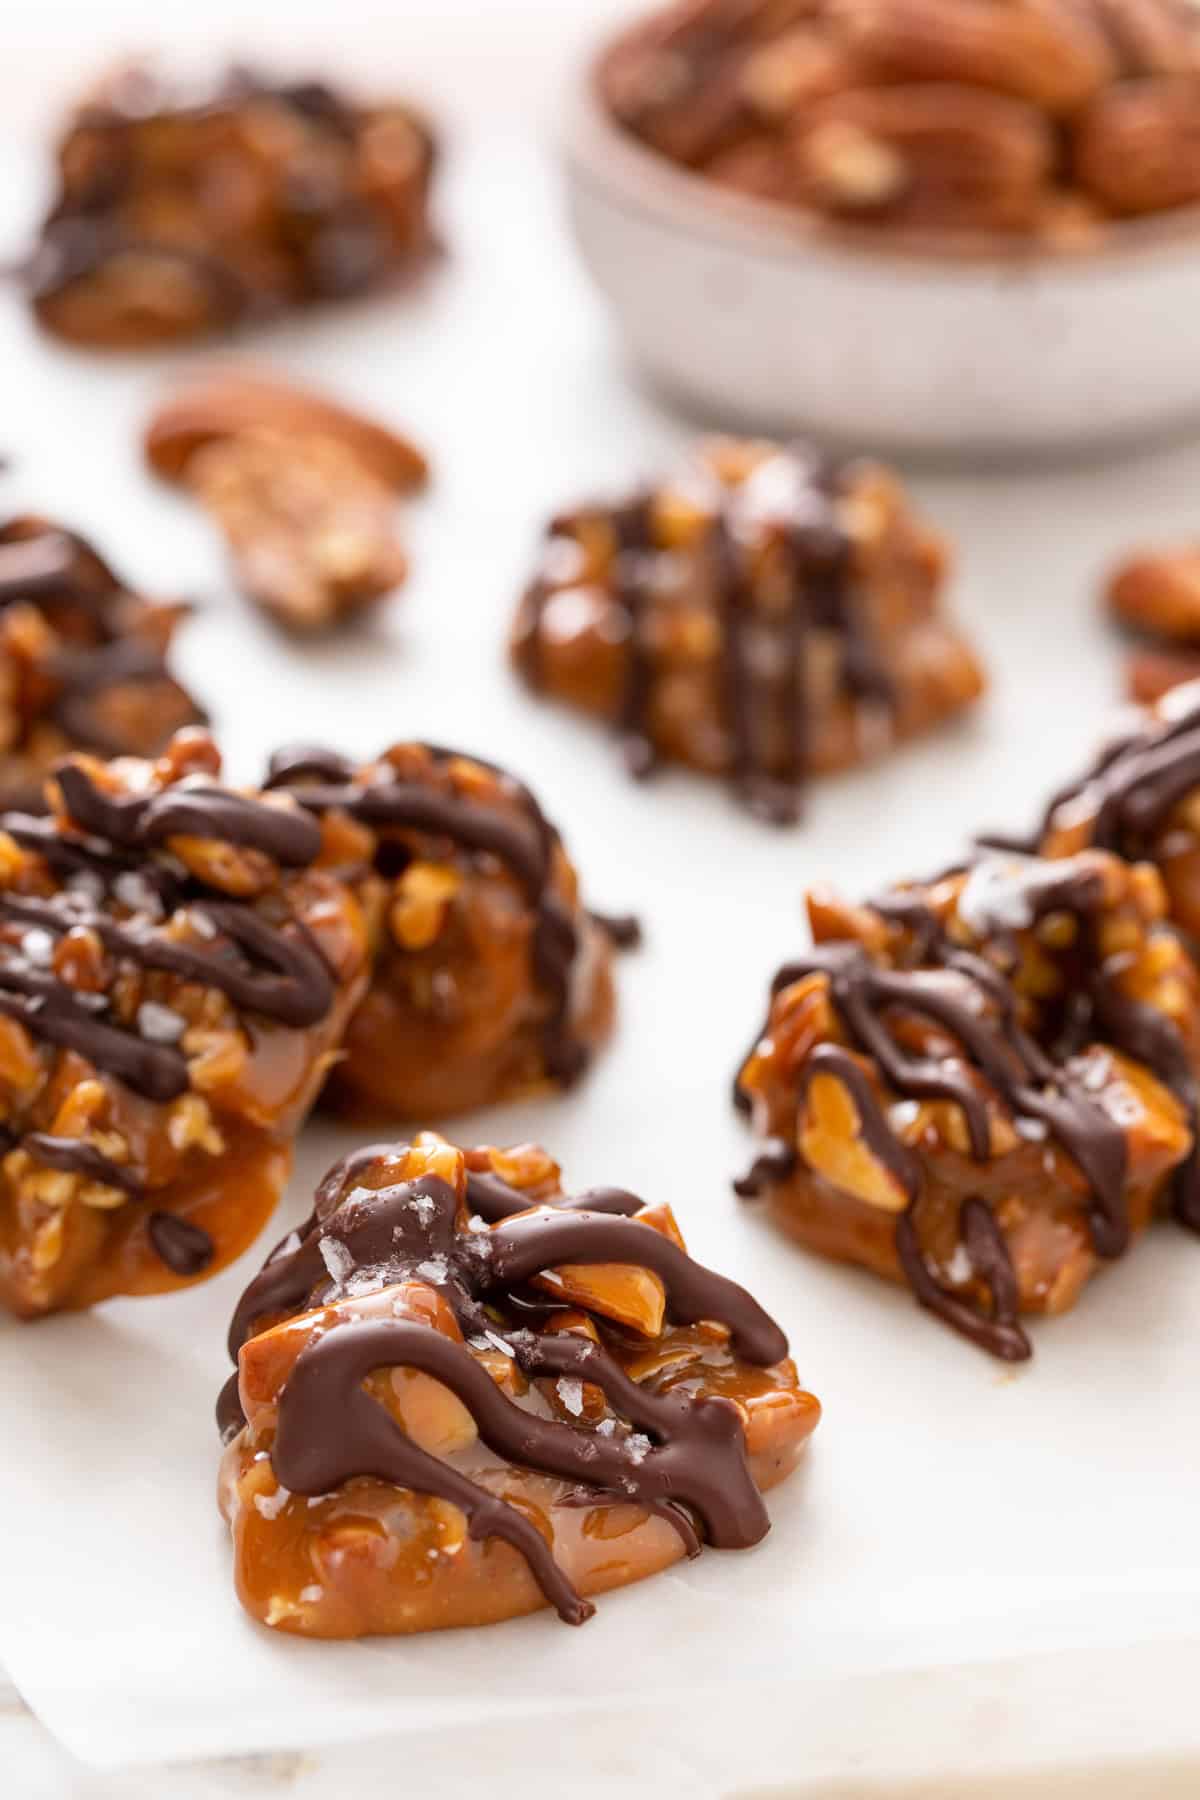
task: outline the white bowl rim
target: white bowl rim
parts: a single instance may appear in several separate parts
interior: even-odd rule
[[[973,267],[1012,271],[1101,272],[1159,255],[1200,254],[1200,204],[1137,219],[1112,221],[1100,243],[1073,246],[983,232],[951,234],[912,230],[883,237],[876,227],[828,219],[819,214],[739,193],[679,164],[642,143],[613,118],[602,96],[601,81],[607,63],[644,24],[644,17],[631,23],[590,54],[574,87],[568,117],[566,155],[577,177],[619,193],[626,207],[709,237],[740,240],[745,247],[776,260],[788,260],[816,251],[902,267],[939,265],[946,271]]]

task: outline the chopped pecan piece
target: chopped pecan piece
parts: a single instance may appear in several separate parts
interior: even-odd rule
[[[291,1137],[305,1116],[367,981],[367,923],[349,886],[317,867],[322,833],[287,797],[246,794],[220,784],[220,759],[206,734],[179,735],[156,763],[75,757],[60,764],[51,784],[52,817],[0,813],[0,1126],[5,1134],[0,1179],[0,1301],[23,1317],[92,1304],[116,1293],[154,1293],[217,1271],[254,1240],[288,1175]]]
[[[216,521],[229,544],[237,586],[278,624],[298,634],[317,634],[369,608],[403,582],[408,566],[392,524],[395,494],[421,486],[428,473],[423,455],[405,439],[326,398],[259,375],[227,371],[180,390],[153,418],[146,433],[146,458],[158,475],[187,487]]]
[[[1166,898],[1155,870],[1092,850],[1062,861],[992,853],[929,883],[897,887],[862,909],[821,893],[809,899],[814,948],[776,976],[766,1025],[738,1074],[734,1096],[769,1144],[738,1191],[766,1194],[781,1225],[810,1248],[908,1283],[921,1304],[992,1354],[1018,1361],[1032,1353],[1021,1315],[1066,1311],[1098,1268],[1125,1251],[1157,1211],[1172,1207],[1182,1224],[1200,1232],[1200,1159],[1196,1158],[1200,1059],[1200,977],[1180,938],[1165,921]]]
[[[227,1440],[219,1493],[233,1535],[238,1597],[252,1617],[286,1632],[327,1639],[490,1623],[552,1604],[566,1623],[582,1624],[595,1610],[585,1596],[646,1577],[709,1544],[749,1547],[770,1528],[761,1493],[791,1473],[820,1416],[820,1405],[800,1384],[782,1332],[744,1290],[689,1259],[673,1220],[620,1189],[564,1196],[557,1168],[539,1151],[456,1150],[429,1132],[410,1143],[366,1148],[332,1169],[318,1191],[312,1218],[276,1250],[238,1304],[229,1339],[239,1369],[222,1394],[217,1414]],[[663,1299],[657,1318],[632,1335],[607,1305],[614,1269],[651,1281]],[[592,1275],[596,1291],[567,1310],[539,1292],[565,1266]]]
[[[49,520],[23,515],[0,526],[0,805],[42,811],[44,777],[63,754],[77,748],[105,755],[156,756],[179,728],[204,722],[204,712],[168,670],[167,652],[187,606],[152,601],[131,590],[85,538]]]
[[[30,290],[40,323],[61,336],[92,347],[141,348],[231,329],[247,320],[366,291],[428,255],[431,239],[426,207],[435,151],[428,127],[413,111],[399,105],[365,106],[347,100],[323,83],[278,84],[240,69],[201,89],[166,82],[148,67],[122,68],[81,101],[58,146],[58,191],[30,264]]]

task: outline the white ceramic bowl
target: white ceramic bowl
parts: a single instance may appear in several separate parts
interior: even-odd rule
[[[611,306],[635,360],[652,380],[713,422],[785,432],[803,429],[858,446],[991,456],[1105,449],[1123,440],[1146,439],[1200,422],[1200,209],[1116,227],[1102,248],[1072,252],[982,242],[949,252],[930,243],[889,245],[868,227],[843,226],[732,193],[650,151],[612,122],[597,93],[604,55],[587,68],[571,106],[566,149],[570,216],[586,265]]]

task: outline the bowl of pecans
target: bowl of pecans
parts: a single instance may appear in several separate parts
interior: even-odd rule
[[[1165,433],[1200,420],[1200,343],[1186,329],[1200,314],[1200,9],[1193,0],[684,0],[623,30],[584,70],[566,141],[570,212],[580,249],[640,368],[664,391],[729,425],[807,431],[895,450],[993,455],[1084,450]]]

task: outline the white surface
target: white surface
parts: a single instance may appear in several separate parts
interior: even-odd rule
[[[1119,242],[1102,255],[1005,257],[965,263],[889,251],[886,233],[854,235],[779,209],[750,204],[653,156],[612,126],[582,83],[568,143],[572,218],[582,251],[638,362],[666,388],[700,408],[779,432],[804,429],[926,453],[1004,454],[1085,446],[1161,433],[1200,418],[1200,348],[1188,326],[1200,313],[1200,216],[1183,242],[1153,242],[1156,228],[1122,227]]]
[[[477,1128],[491,1138],[544,1135],[576,1184],[612,1179],[674,1202],[694,1252],[752,1286],[788,1327],[802,1371],[828,1407],[807,1468],[772,1500],[776,1531],[751,1555],[721,1556],[602,1601],[596,1621],[574,1635],[547,1618],[417,1642],[330,1647],[272,1638],[239,1616],[211,1491],[217,1450],[209,1419],[232,1297],[258,1258],[186,1298],[114,1305],[91,1317],[0,1328],[0,1408],[6,1424],[0,1527],[7,1545],[0,1652],[26,1698],[74,1753],[98,1765],[277,1747],[298,1755],[256,1766],[300,1792],[339,1792],[306,1746],[412,1729],[410,1748],[357,1748],[351,1766],[365,1774],[420,1761],[422,1790],[461,1794],[484,1757],[493,1780],[515,1771],[633,1793],[646,1766],[665,1792],[731,1793],[748,1782],[798,1793],[867,1793],[944,1776],[957,1800],[990,1776],[1061,1763],[1122,1776],[1112,1757],[1154,1758],[1154,1794],[1200,1745],[1179,1673],[1197,1670],[1195,1320],[1200,1248],[1165,1228],[1061,1321],[1036,1327],[1037,1360],[1015,1375],[998,1369],[880,1284],[804,1257],[734,1203],[727,1183],[750,1149],[726,1104],[728,1079],[776,962],[796,945],[801,885],[828,876],[853,892],[943,863],[977,824],[1019,824],[1090,740],[1114,691],[1118,652],[1092,611],[1097,572],[1134,536],[1195,527],[1200,449],[1050,477],[918,480],[927,509],[964,544],[959,599],[994,667],[996,696],[974,724],[815,792],[807,828],[773,835],[735,812],[719,786],[674,774],[641,791],[627,785],[602,731],[529,701],[505,673],[502,639],[543,518],[593,487],[622,488],[686,440],[631,387],[564,243],[545,171],[523,142],[492,135],[451,166],[445,210],[451,258],[420,300],[306,322],[245,347],[374,404],[432,448],[437,486],[411,513],[416,576],[378,628],[336,650],[298,651],[267,634],[226,589],[218,550],[198,515],[142,475],[135,437],[164,365],[79,358],[36,343],[15,305],[0,310],[5,447],[18,458],[3,500],[63,509],[135,576],[209,600],[181,646],[185,675],[213,700],[234,773],[250,775],[279,737],[317,734],[364,752],[395,736],[425,734],[497,757],[531,780],[565,830],[594,904],[641,909],[651,942],[622,968],[622,1028],[588,1083],[566,1102],[490,1114]],[[523,1704],[585,1692],[603,1703],[597,1719],[553,1728],[551,1763],[515,1718]],[[298,1218],[336,1141],[324,1131],[307,1144],[281,1220]],[[452,1709],[478,1722],[490,1707],[505,1716],[492,1735],[429,1732]],[[242,1769],[193,1776],[195,1793],[253,1792]],[[676,1683],[728,1682],[718,1703],[666,1699]],[[72,1792],[46,1757],[42,1793]],[[163,1791],[159,1772],[131,1778],[128,1793]],[[778,1685],[764,1696],[736,1684],[769,1675]]]

